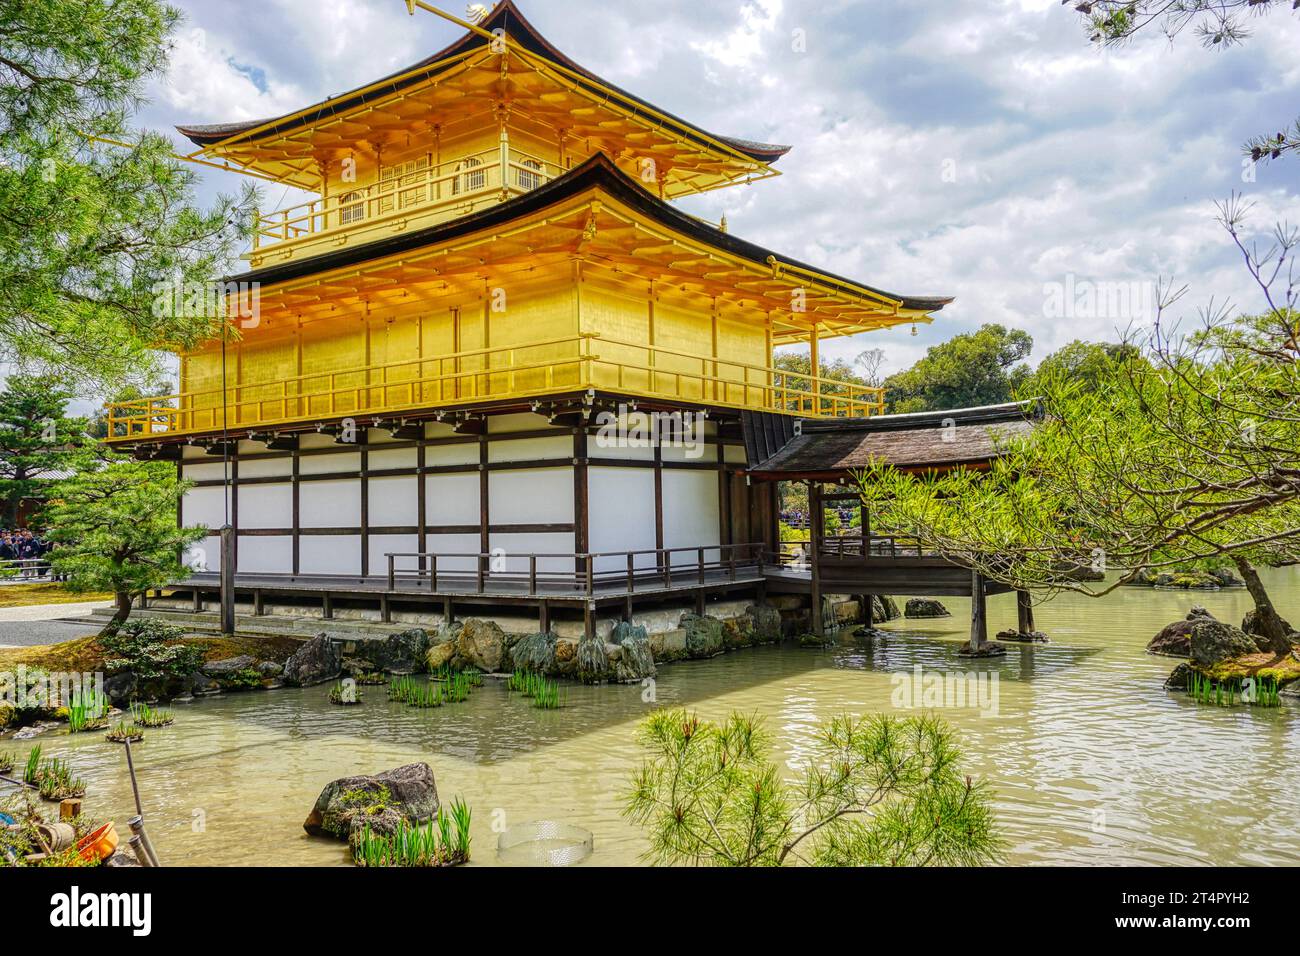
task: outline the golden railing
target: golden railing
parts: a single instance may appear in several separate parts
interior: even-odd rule
[[[423,216],[443,211],[459,215],[471,211],[478,202],[504,191],[512,196],[527,192],[562,174],[563,170],[536,157],[510,148],[503,162],[502,150],[493,149],[403,173],[395,166],[391,177],[364,186],[347,184],[334,195],[259,214],[252,239],[254,251],[270,245],[382,225],[413,216]]]
[[[108,441],[161,435],[277,425],[355,415],[392,415],[406,411],[595,388],[641,396],[818,417],[862,417],[883,412],[883,390],[845,381],[617,340],[593,332],[528,344],[479,349],[357,368],[313,370],[276,380],[229,384],[224,392],[218,387],[108,405]]]

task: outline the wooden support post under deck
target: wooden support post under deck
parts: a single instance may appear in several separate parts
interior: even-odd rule
[[[1023,635],[1032,633],[1035,629],[1031,597],[1028,591],[1016,590],[1017,608],[1017,631]]]
[[[972,590],[971,601],[971,624],[970,645],[972,651],[978,651],[987,641],[986,601],[983,576],[977,572],[972,570],[971,585]]]
[[[544,599],[540,601],[539,612],[539,630],[543,633],[550,631],[550,616],[549,603]]]
[[[391,623],[391,608],[389,596],[385,594],[380,596],[380,603],[381,619],[383,623]]]
[[[820,482],[813,481],[808,483],[809,517],[810,530],[808,559],[810,563],[811,575],[811,625],[814,633],[821,634],[824,626],[820,575],[819,570],[819,557],[824,529],[824,507]]]
[[[264,612],[264,608],[263,593],[261,589],[254,589],[253,595],[254,607],[254,616],[263,616]]]
[[[584,634],[587,639],[594,639],[596,635],[596,629],[595,610],[594,605],[590,602],[584,603]]]
[[[453,607],[451,597],[445,597],[443,601],[443,613],[444,623],[448,626],[450,626],[453,620]]]
[[[869,630],[873,629],[873,596],[869,594],[864,594],[859,597],[862,604],[862,618],[865,628]]]
[[[203,612],[204,608],[204,604],[201,592],[197,588],[192,591],[193,604],[192,607],[194,613],[198,614]]]
[[[323,595],[323,619],[333,619],[333,609],[332,596],[327,590]]]

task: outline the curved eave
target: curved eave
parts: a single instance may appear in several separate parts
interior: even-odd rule
[[[920,297],[895,294],[822,271],[817,267],[778,256],[775,252],[709,226],[646,191],[602,153],[597,153],[583,164],[529,192],[476,213],[419,230],[294,261],[264,267],[230,277],[228,281],[255,282],[265,286],[348,267],[436,245],[535,214],[596,187],[642,216],[689,238],[760,267],[791,275],[803,273],[835,292],[853,298],[867,298],[890,304],[893,308],[919,320],[953,301],[952,297]]]
[[[469,32],[447,47],[427,58],[365,86],[290,114],[261,120],[233,123],[177,125],[176,130],[203,149],[220,144],[232,145],[248,139],[281,134],[352,109],[419,83],[433,75],[444,61],[460,56],[485,45],[489,41],[479,33]],[[512,38],[526,49],[561,66],[597,87],[589,91],[603,97],[612,91],[634,111],[647,110],[669,120],[689,139],[710,147],[718,143],[750,159],[769,164],[789,152],[790,146],[757,142],[714,134],[661,109],[605,80],[571,60],[552,45],[524,18],[511,0],[502,0],[478,27],[488,32],[499,28],[507,30]]]

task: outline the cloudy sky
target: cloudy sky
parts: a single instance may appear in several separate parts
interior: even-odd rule
[[[905,368],[936,342],[991,321],[1026,329],[1035,338],[1035,360],[1074,338],[1114,339],[1118,328],[1143,319],[1155,279],[1189,284],[1185,314],[1212,298],[1259,307],[1244,270],[1214,219],[1214,201],[1241,190],[1257,203],[1251,222],[1264,234],[1278,218],[1300,223],[1300,160],[1244,169],[1240,145],[1253,134],[1280,128],[1300,113],[1300,21],[1283,10],[1255,22],[1252,40],[1227,51],[1205,51],[1191,34],[1172,45],[1156,33],[1117,51],[1090,46],[1075,14],[1055,0],[658,0],[519,0],[522,11],[555,45],[595,73],[713,132],[794,146],[778,165],[782,177],[693,199],[685,208],[715,220],[725,213],[732,232],[826,269],[904,294],[956,296],[956,301],[913,338],[902,328],[835,342],[826,353],[851,358],[865,348],[883,347],[888,369]],[[173,124],[272,117],[358,86],[419,59],[454,40],[459,28],[425,12],[410,18],[401,0],[171,0],[187,12],[166,81],[156,85],[139,121],[165,131]],[[204,191],[235,190],[239,176],[204,171]],[[1086,290],[1122,295],[1090,308]],[[283,192],[266,186],[263,207],[276,208]],[[1072,305],[1059,309],[1063,289],[1073,289]]]

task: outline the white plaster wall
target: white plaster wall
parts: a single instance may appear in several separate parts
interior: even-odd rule
[[[304,574],[321,573],[344,574],[360,574],[361,539],[359,535],[310,535],[300,537],[299,544],[300,572]]]
[[[238,542],[238,552],[237,557],[238,571],[242,573],[281,573],[288,574],[292,572],[292,536],[248,536],[240,535]]]
[[[292,526],[292,485],[288,483],[240,485],[238,496],[240,528],[288,528]]]
[[[204,456],[204,461],[193,463],[187,460],[183,464],[182,477],[187,480],[196,481],[225,480],[225,464],[220,460],[213,462],[211,458]]]
[[[373,448],[369,451],[368,460],[368,466],[371,471],[402,468],[414,468],[417,464],[417,448],[378,449]]]
[[[301,456],[299,467],[300,474],[350,473],[359,475],[360,469],[360,453],[355,451],[350,453]]]
[[[426,528],[433,531],[440,525],[477,525],[479,521],[479,476],[476,472],[423,476],[426,483]]]
[[[665,469],[663,474],[664,540],[665,548],[694,547],[719,544],[720,539],[718,480],[716,472],[710,471],[679,470]],[[706,559],[716,559],[718,552],[706,553]]]
[[[288,457],[249,460],[239,462],[239,475],[240,479],[259,477],[292,476],[292,459]]]
[[[529,555],[539,555],[537,563],[538,571],[562,572],[572,575],[575,565],[572,555],[575,550],[573,533],[495,533],[490,536],[490,550],[494,556],[490,566],[493,570],[526,575],[529,568]],[[560,557],[545,557],[545,555],[557,555]]]
[[[481,551],[479,534],[441,534],[427,533],[426,542],[426,551],[433,554],[444,555],[458,554],[463,555],[477,555]],[[473,571],[475,567],[474,557],[445,557],[438,561],[438,571]]]
[[[371,478],[368,483],[369,506],[368,517],[370,525],[375,527],[416,525],[418,521],[417,477],[393,477],[389,478]]]
[[[654,460],[654,445],[657,439],[654,433],[655,425],[650,415],[645,412],[633,412],[625,415],[606,417],[606,413],[601,413],[597,421],[598,431],[587,439],[588,455],[594,458],[606,458],[640,460]]]
[[[368,539],[369,571],[373,575],[386,575],[388,568],[387,552],[408,553],[414,553],[419,551],[417,535],[371,535]],[[418,566],[415,558],[398,558],[395,565],[398,570],[413,570]]]
[[[589,514],[589,543],[592,553],[655,549],[654,472],[647,468],[614,468],[590,466],[588,476]],[[626,567],[626,559],[598,558],[597,567],[601,570],[615,570]],[[635,560],[637,567],[653,567],[657,561],[654,554],[636,556]]]
[[[360,480],[341,480],[313,481],[300,483],[300,526],[305,528],[320,527],[348,527],[360,525]]]
[[[573,435],[567,434],[548,435],[543,437],[507,440],[493,440],[488,442],[488,458],[490,462],[530,461],[544,459],[573,459]]]
[[[219,535],[209,535],[189,547],[185,552],[184,561],[187,565],[197,571],[219,571],[221,564],[221,547]]]
[[[445,465],[476,464],[479,460],[479,447],[478,442],[469,442],[444,445],[436,445],[426,446],[425,455],[426,466],[432,467]]]
[[[488,482],[489,524],[546,523],[570,523],[574,521],[574,491],[572,467],[489,472]]]
[[[199,488],[192,488],[187,491],[182,503],[182,522],[184,526],[204,525],[210,528],[218,528],[225,523],[225,499],[226,489],[222,486],[210,486]]]

